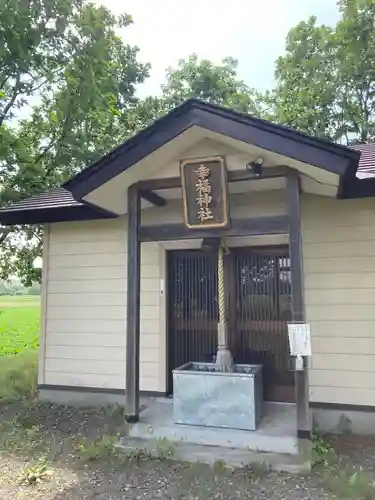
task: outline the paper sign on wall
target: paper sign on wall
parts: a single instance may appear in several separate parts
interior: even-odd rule
[[[310,328],[310,324],[304,323],[288,323],[288,330],[289,344],[290,354],[297,357],[304,356],[312,356],[311,341]]]

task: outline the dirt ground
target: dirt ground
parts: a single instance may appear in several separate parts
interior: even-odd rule
[[[309,476],[299,476],[271,473],[261,466],[239,470],[228,469],[218,460],[217,467],[211,468],[202,465],[183,464],[164,459],[157,460],[144,456],[127,456],[114,446],[119,434],[124,433],[123,414],[119,407],[86,410],[42,404],[36,401],[0,406],[0,499],[81,500],[131,500],[139,499],[196,500],[273,499],[303,500],[338,499],[375,500],[375,439],[359,439],[352,436],[342,438],[319,439],[315,446],[316,461],[320,462]]]

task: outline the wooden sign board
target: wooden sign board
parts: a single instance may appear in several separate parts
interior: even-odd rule
[[[183,193],[184,221],[186,226],[193,229],[204,228],[224,228],[229,226],[229,219],[228,192],[225,159],[219,156],[215,157],[181,160],[180,167]]]

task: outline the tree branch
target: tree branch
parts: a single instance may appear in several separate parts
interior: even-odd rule
[[[3,81],[2,81],[0,85],[0,89],[2,89],[5,85],[9,79],[10,77],[10,75],[9,75],[5,77]]]
[[[12,97],[4,108],[3,112],[0,115],[0,126],[2,126],[7,114],[13,105],[19,93],[20,76],[18,76],[17,79],[16,84],[13,91]]]

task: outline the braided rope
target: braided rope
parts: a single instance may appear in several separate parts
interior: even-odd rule
[[[219,316],[219,322],[224,324],[225,320],[225,300],[224,277],[224,265],[223,248],[220,246],[218,250],[218,294]]]

